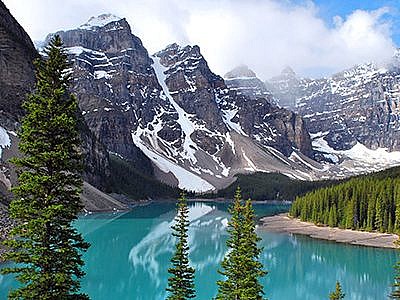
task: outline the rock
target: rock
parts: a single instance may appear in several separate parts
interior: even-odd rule
[[[279,100],[280,105],[292,108],[304,118],[310,133],[323,133],[329,146],[336,150],[348,150],[359,142],[371,149],[386,148],[390,151],[400,151],[400,104],[398,96],[400,89],[400,71],[397,57],[386,67],[380,68],[373,64],[362,64],[336,74],[329,78],[315,79],[299,78],[292,72],[287,72],[279,77],[272,78],[269,83],[275,95]]]
[[[225,74],[224,79],[227,86],[230,90],[235,90],[238,95],[242,95],[247,96],[251,98],[263,98],[267,99],[270,103],[276,104],[276,101],[273,97],[271,93],[267,88],[263,82],[258,78],[254,72],[245,65],[240,65],[229,72]]]
[[[39,56],[32,42],[27,34],[10,13],[3,3],[0,1],[0,115],[0,126],[4,127],[12,138],[12,144],[10,148],[5,150],[3,154],[4,157],[0,157],[0,175],[14,185],[16,181],[14,166],[9,163],[8,159],[13,156],[20,155],[17,147],[18,139],[14,138],[14,134],[19,128],[19,123],[23,115],[23,111],[21,105],[28,93],[32,92],[35,82],[35,76],[33,62]],[[85,167],[84,178],[92,184],[100,188],[105,188],[107,184],[107,176],[109,176],[108,163],[108,154],[103,147],[94,137],[87,128],[86,124],[81,124],[81,135],[83,143],[83,152],[85,155]],[[4,195],[8,200],[11,196],[8,186],[0,185],[0,193]]]
[[[72,91],[77,95],[83,115],[90,129],[95,135],[106,147],[108,151],[115,153],[132,162],[139,172],[149,175],[153,175],[153,168],[149,160],[133,142],[131,134],[142,123],[145,127],[154,118],[157,108],[162,107],[171,110],[168,105],[164,105],[164,100],[160,98],[161,89],[151,65],[153,62],[139,38],[132,34],[129,24],[123,19],[108,15],[102,15],[91,20],[77,29],[57,32],[61,37],[68,51],[73,62],[73,78]],[[170,123],[177,118],[172,111],[171,114],[165,114],[164,119]],[[171,138],[172,134],[164,131],[163,136]]]

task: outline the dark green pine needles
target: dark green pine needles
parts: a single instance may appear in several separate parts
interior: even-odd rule
[[[393,285],[393,290],[390,296],[393,299],[400,299],[400,262],[397,262],[396,266],[395,267],[396,274],[395,278],[395,282]]]
[[[238,188],[235,195],[233,204],[230,210],[231,216],[227,230],[230,236],[227,242],[228,249],[228,253],[221,264],[223,270],[218,272],[225,276],[225,280],[218,281],[218,293],[216,299],[227,300],[247,299],[250,300],[263,299],[264,292],[262,286],[259,282],[259,278],[264,276],[268,273],[263,270],[263,266],[259,260],[262,249],[257,246],[257,242],[260,240],[255,231],[254,211],[252,207],[251,200],[247,200],[243,205],[242,201],[240,189]]]
[[[80,141],[77,128],[78,108],[76,98],[70,95],[67,90],[69,81],[67,56],[63,49],[60,37],[55,35],[46,49],[47,59],[36,61],[37,75],[37,84],[35,92],[28,97],[22,106],[26,111],[19,134],[20,142],[19,147],[24,156],[13,161],[20,167],[19,185],[13,189],[15,198],[10,205],[10,215],[19,224],[12,230],[10,239],[4,244],[11,249],[3,258],[16,263],[11,267],[3,270],[3,273],[14,273],[21,284],[19,288],[10,292],[9,299],[88,299],[87,295],[79,293],[80,287],[79,278],[83,277],[81,253],[89,246],[71,224],[77,217],[82,208],[80,197],[82,183],[81,172],[81,156],[79,152]]]
[[[173,232],[172,235],[177,238],[177,241],[175,249],[175,253],[171,259],[172,267],[167,270],[172,275],[168,280],[168,286],[166,290],[169,292],[167,299],[176,300],[181,300],[193,298],[195,297],[194,281],[194,276],[195,270],[189,264],[188,253],[189,255],[188,234],[189,221],[188,216],[189,211],[184,193],[182,194],[177,203],[177,215],[175,219],[175,223],[172,227]]]
[[[334,292],[330,293],[329,298],[331,300],[339,300],[344,299],[345,295],[342,290],[342,288],[339,282],[337,280],[336,285],[336,287]]]

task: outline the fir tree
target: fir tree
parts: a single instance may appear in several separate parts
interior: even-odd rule
[[[345,295],[342,291],[342,289],[340,284],[337,280],[336,285],[336,287],[334,292],[330,293],[329,298],[331,300],[339,300],[344,299]]]
[[[398,262],[395,267],[396,273],[395,282],[393,285],[393,290],[390,296],[393,299],[400,299],[400,262]]]
[[[257,280],[268,272],[263,271],[263,266],[259,261],[259,257],[262,249],[258,248],[257,243],[260,239],[256,234],[255,229],[254,212],[250,199],[243,205],[239,187],[235,195],[233,204],[230,209],[231,216],[227,230],[230,236],[227,242],[229,252],[221,263],[222,271],[220,269],[219,273],[225,276],[225,280],[221,280],[217,282],[218,286],[218,290],[217,299],[231,300],[242,299],[248,299],[250,300],[261,299],[264,293],[261,284]]]
[[[46,49],[47,59],[35,61],[37,72],[37,82],[36,91],[29,96],[22,106],[26,111],[19,134],[20,140],[19,147],[24,156],[13,161],[21,168],[18,179],[19,185],[13,189],[15,198],[10,205],[10,216],[16,220],[18,225],[11,231],[11,236],[4,244],[11,249],[3,258],[16,263],[13,267],[4,269],[3,274],[16,273],[17,280],[21,283],[20,287],[10,292],[9,299],[88,299],[87,295],[79,293],[80,287],[79,279],[85,274],[82,270],[83,262],[81,255],[89,246],[72,225],[82,207],[80,196],[82,181],[81,172],[82,168],[79,150],[80,141],[78,134],[78,108],[76,99],[67,92],[69,77],[67,70],[69,65],[59,36],[55,36]]]
[[[184,194],[182,194],[177,203],[177,215],[175,219],[175,223],[172,227],[173,232],[172,235],[177,238],[177,243],[175,249],[175,253],[171,260],[172,267],[167,270],[172,275],[168,280],[168,286],[166,290],[169,292],[167,299],[176,300],[181,300],[193,298],[195,297],[194,281],[194,276],[195,270],[189,264],[188,253],[189,255],[188,234],[188,225],[189,227],[188,212],[189,212],[186,199]]]

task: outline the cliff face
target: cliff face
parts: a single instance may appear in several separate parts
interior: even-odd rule
[[[235,138],[248,140],[253,150],[258,147],[272,147],[287,156],[296,150],[312,157],[309,138],[301,120],[294,114],[276,106],[269,94],[264,93],[251,95],[239,93],[234,87],[226,85],[224,79],[211,71],[198,46],[181,46],[172,44],[151,57],[143,46],[139,38],[132,34],[127,20],[107,14],[92,18],[85,24],[76,29],[57,32],[63,40],[73,62],[73,91],[78,97],[84,118],[96,137],[105,144],[108,150],[131,162],[142,173],[153,175],[166,182],[197,191],[210,189],[231,183],[234,175],[239,172],[248,172],[248,158],[241,149],[235,149]],[[272,165],[269,158],[260,158],[259,165]]]
[[[21,103],[25,97],[26,94],[30,92],[34,85],[35,79],[34,68],[32,63],[34,59],[40,57],[28,35],[12,16],[4,4],[0,1],[0,113],[5,114],[10,118],[15,120],[22,115]]]
[[[3,3],[0,1],[0,129],[2,133],[0,139],[0,192],[8,198],[10,195],[9,190],[12,184],[17,180],[14,171],[14,166],[9,163],[8,159],[16,155],[20,155],[18,149],[18,140],[15,134],[19,127],[19,121],[23,115],[23,111],[21,105],[27,94],[33,91],[35,80],[35,76],[33,62],[39,55],[28,35],[13,17]],[[82,124],[81,137],[82,137],[85,166],[84,179],[97,187],[105,188],[107,184],[107,178],[109,175],[108,164],[108,154],[105,149],[96,139],[87,128],[86,124]]]
[[[277,106],[275,98],[253,71],[244,66],[240,66],[225,75],[225,81],[230,92],[228,97],[222,97],[221,106],[226,112],[236,111],[236,114],[232,120],[237,120],[243,129],[244,133],[252,137],[258,142],[267,147],[272,147],[282,153],[286,156],[290,156],[294,149],[298,149],[302,153],[307,156],[312,158],[313,154],[310,137],[303,121],[299,115],[287,109]]]
[[[61,36],[73,62],[74,80],[72,84],[72,91],[78,96],[80,108],[89,127],[98,139],[106,146],[108,150],[132,162],[141,173],[152,175],[153,171],[150,161],[132,141],[132,131],[140,124],[146,124],[152,120],[158,107],[164,106],[164,100],[159,97],[161,89],[151,65],[153,62],[139,38],[131,34],[130,26],[125,19],[117,18],[111,15],[103,15],[92,19],[86,24],[75,30],[56,32]],[[175,115],[165,116],[166,119],[174,120]]]
[[[400,104],[398,96],[400,92],[400,77],[398,61],[394,60],[392,64],[379,68],[373,64],[363,64],[336,74],[329,78],[315,79],[300,79],[293,73],[274,78],[270,83],[276,92],[276,96],[280,101],[281,105],[290,107],[299,113],[304,119],[310,132],[315,135],[322,136],[329,146],[335,150],[348,150],[360,143],[371,149],[386,148],[390,151],[400,151]],[[291,96],[291,102],[286,101]]]

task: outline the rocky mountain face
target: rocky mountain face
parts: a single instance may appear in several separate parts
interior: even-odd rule
[[[78,96],[80,107],[86,122],[97,138],[106,146],[108,150],[132,162],[139,171],[149,175],[153,174],[150,161],[133,142],[131,134],[133,129],[142,123],[147,125],[153,118],[156,111],[162,107],[167,107],[164,99],[160,98],[161,88],[151,65],[153,62],[139,39],[131,33],[130,27],[126,20],[110,15],[103,15],[96,18],[92,18],[89,22],[74,30],[57,32],[61,37],[71,57],[73,64],[74,80],[72,84],[72,91]],[[165,114],[165,119],[173,121],[174,115]]]
[[[33,87],[35,79],[34,73],[33,60],[39,56],[32,42],[27,34],[12,16],[4,4],[0,1],[0,113],[16,121],[16,116],[22,115],[22,110],[20,105],[25,96]]]
[[[332,77],[314,80],[308,79],[300,79],[292,72],[290,76],[280,77],[282,81],[271,80],[270,85],[274,86],[274,90],[281,91],[275,94],[282,105],[292,108],[304,118],[309,132],[324,139],[333,150],[348,150],[360,143],[370,149],[375,150],[381,148],[386,148],[390,151],[400,151],[400,73],[396,62],[386,67],[379,68],[373,64],[363,64],[337,74]],[[292,102],[288,103],[285,97],[293,94]]]
[[[192,190],[203,191],[227,185],[232,182],[235,173],[259,170],[273,171],[284,170],[288,173],[295,173],[297,177],[304,178],[305,166],[296,167],[297,162],[285,162],[294,151],[305,158],[313,155],[310,138],[301,118],[292,112],[276,106],[272,97],[265,89],[259,79],[253,78],[257,84],[252,93],[241,92],[232,76],[228,82],[211,71],[198,46],[181,46],[172,44],[150,57],[138,37],[132,34],[129,24],[123,19],[106,14],[91,19],[77,29],[57,32],[63,40],[73,62],[73,91],[78,97],[85,120],[98,139],[104,143],[108,150],[131,162],[142,172],[155,176],[165,182]]]
[[[267,89],[265,84],[258,78],[254,72],[245,65],[240,65],[224,75],[225,82],[227,86],[230,90],[235,90],[238,95],[244,95],[253,98],[265,98],[275,104],[275,98],[273,98],[271,92]]]
[[[264,82],[267,89],[271,92],[278,101],[279,105],[286,108],[293,110],[296,106],[296,100],[302,95],[302,91],[301,86],[305,85],[301,83],[301,79],[299,79],[294,71],[289,67],[285,67],[282,71],[280,75],[273,77],[269,80]]]
[[[13,17],[3,3],[0,1],[0,194],[8,198],[11,196],[10,191],[11,186],[16,182],[16,175],[14,171],[14,167],[8,161],[11,157],[19,155],[18,146],[18,139],[16,135],[23,112],[21,105],[27,94],[34,88],[35,78],[33,60],[40,57],[28,35]],[[81,133],[83,144],[83,151],[85,159],[85,169],[84,176],[85,180],[97,187],[104,188],[107,184],[106,180],[109,175],[108,164],[108,154],[105,149],[95,138],[91,133],[86,124],[83,121]]]
[[[294,148],[297,149],[302,153],[311,158],[313,157],[309,134],[301,117],[289,110],[279,107],[275,104],[276,100],[266,88],[265,84],[247,67],[241,66],[225,74],[227,85],[233,97],[221,101],[221,106],[226,112],[237,111],[236,117],[239,121],[244,133],[252,137],[259,143],[265,146],[274,148],[278,150],[286,156],[290,156]]]

